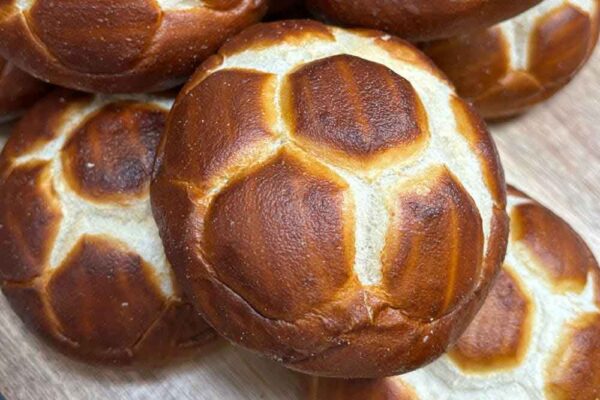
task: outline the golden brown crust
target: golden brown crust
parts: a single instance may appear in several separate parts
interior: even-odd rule
[[[0,44],[0,54],[32,74],[61,85],[82,90],[105,92],[133,92],[156,91],[175,86],[187,78],[204,58],[209,56],[230,36],[260,19],[266,10],[266,2],[262,0],[238,0],[214,2],[182,9],[163,9],[153,0],[137,0],[125,3],[108,0],[78,1],[36,0],[29,9],[22,11],[11,1],[0,3],[0,35],[4,38]]]
[[[40,98],[49,90],[50,86],[19,69],[13,64],[0,57],[0,122],[6,121],[19,115]]]
[[[146,105],[122,103],[111,103],[83,122],[65,145],[62,152],[62,162],[66,180],[79,195],[98,202],[117,202],[147,195],[150,178],[160,135],[164,129],[167,114],[166,110]]]
[[[476,107],[485,118],[500,118],[517,114],[552,96],[570,81],[590,57],[598,39],[598,23],[600,19],[600,5],[595,1],[593,11],[589,13],[572,4],[567,3],[551,9],[532,21],[521,20],[520,24],[532,24],[530,36],[524,37],[519,35],[513,40],[505,34],[513,27],[504,28],[500,25],[468,34],[424,44],[422,48],[449,77],[455,84],[460,95],[472,101]],[[525,66],[516,67],[510,59],[511,55],[510,47],[522,48],[514,40],[520,41],[527,44],[528,53],[521,56],[527,57]],[[514,21],[520,21],[519,16]]]
[[[505,267],[501,272],[483,306],[475,319],[450,352],[449,356],[464,372],[496,372],[505,368],[513,368],[519,365],[525,355],[531,336],[531,329],[533,305],[517,276]]]
[[[560,344],[546,370],[546,381],[545,392],[549,399],[556,400],[572,399],[577,400],[588,400],[600,398],[600,314],[586,314],[572,324],[568,331],[561,339]]]
[[[339,163],[351,162],[364,168],[376,162],[377,167],[381,168],[386,166],[383,162],[390,164],[410,157],[427,144],[428,132],[428,121],[420,99],[409,82],[384,66],[349,55],[340,55],[322,59],[305,65],[288,75],[282,91],[284,98],[284,116],[296,142],[325,158],[333,158]]]
[[[0,272],[0,279],[13,282],[27,282],[42,274],[49,257],[62,215],[58,201],[54,194],[49,163],[43,162],[36,162],[28,164],[13,171],[11,175],[2,182],[2,196],[0,196],[0,253],[2,257]]]
[[[536,269],[542,276],[546,277],[557,290],[581,292],[587,283],[589,271],[593,270],[596,262],[590,249],[575,231],[559,217],[546,208],[534,202],[514,206],[511,215],[511,241],[523,247],[532,258],[531,267]]]
[[[423,207],[425,213],[438,211],[446,236],[425,230],[425,240],[446,240],[449,232],[462,236],[455,246],[440,246],[440,252],[455,251],[465,268],[454,275],[456,280],[433,313],[408,313],[378,277],[370,283],[357,252],[381,254],[377,248],[367,249],[367,245],[385,247],[386,228],[382,230],[381,241],[362,245],[369,232],[356,233],[373,210],[386,226],[392,216],[385,201],[395,185],[413,175],[423,151],[384,158],[388,148],[406,150],[416,139],[425,149],[434,133],[427,132],[430,116],[411,82],[374,61],[344,55],[343,45],[388,42],[375,50],[378,57],[389,58],[389,66],[401,60],[409,70],[423,69],[435,85],[446,85],[442,75],[413,48],[400,40],[386,40],[384,33],[339,31],[313,21],[288,21],[254,26],[234,38],[191,79],[175,103],[158,154],[151,190],[153,211],[169,259],[183,290],[211,325],[226,338],[282,362],[299,371],[333,377],[372,377],[406,372],[434,360],[459,337],[479,309],[500,266],[506,248],[507,218],[503,208],[505,202],[502,176],[491,140],[480,120],[464,116],[465,136],[486,172],[486,158],[489,154],[489,174],[477,179],[483,191],[490,191],[497,206],[488,212],[489,244],[483,256],[482,216],[460,178],[447,171],[432,178],[430,201],[440,207]],[[265,51],[279,44],[306,48],[335,49],[305,62],[289,62],[287,71],[279,73],[286,60],[277,60],[276,66],[244,67],[248,52]],[[396,201],[409,208],[413,196],[399,192]],[[374,191],[371,199],[362,198],[361,184]],[[461,240],[472,240],[475,251],[468,251]],[[384,176],[394,183],[372,183]],[[477,122],[471,133],[465,125]],[[451,219],[470,219],[468,224]],[[339,81],[340,70],[348,73]],[[382,264],[375,254],[373,264]],[[374,88],[375,96],[365,88]]]
[[[199,188],[210,187],[214,180],[222,176],[224,167],[233,165],[259,145],[272,140],[274,134],[272,126],[274,122],[273,110],[269,110],[264,104],[271,104],[275,95],[274,77],[264,73],[246,70],[231,70],[215,72],[188,92],[186,96],[181,98],[179,105],[170,116],[174,129],[181,131],[182,135],[171,139],[179,143],[168,148],[164,155],[166,164],[176,179],[189,181]],[[192,163],[181,156],[180,146],[189,146],[198,150],[199,159]],[[247,88],[241,94],[238,90],[241,87]],[[206,133],[202,135],[195,135],[198,130]],[[234,173],[236,168],[232,167],[228,174]],[[198,108],[198,103],[204,106]]]
[[[165,306],[166,300],[157,284],[157,278],[152,271],[137,254],[129,252],[123,245],[108,238],[83,235],[59,268],[53,272],[46,289],[48,298],[65,337],[77,338],[77,342],[82,348],[92,352],[97,349],[108,349],[112,352],[123,352],[133,347],[138,339],[158,317]]]
[[[388,295],[390,302],[410,316],[424,320],[436,319],[453,311],[460,302],[469,297],[481,274],[483,239],[483,232],[479,213],[474,202],[458,181],[445,169],[441,167],[436,171],[426,171],[423,177],[416,177],[415,187],[405,184],[393,200],[396,220],[391,222],[382,258],[383,262],[383,286]],[[423,191],[427,191],[427,195],[419,195]]]
[[[544,240],[547,234],[547,215],[530,214],[530,218],[541,222],[534,229],[539,229],[538,251],[548,253],[554,258],[557,251],[570,254],[564,256],[574,268],[587,271],[586,290],[579,293],[553,293],[542,274],[531,268],[528,257],[520,251],[514,239],[508,252],[511,265],[505,264],[482,308],[469,327],[444,359],[411,374],[371,381],[312,378],[307,386],[307,398],[317,400],[380,398],[394,400],[407,399],[454,398],[469,399],[480,394],[491,398],[528,397],[557,400],[570,399],[595,400],[600,394],[600,306],[597,301],[598,287],[594,282],[600,273],[598,263],[587,259],[588,250],[570,245],[555,250],[555,243]],[[543,207],[519,190],[508,186],[510,210],[525,206]],[[554,216],[556,224],[552,228],[558,240],[573,243],[582,240],[563,221]],[[588,291],[590,283],[596,292],[595,296]],[[535,236],[536,232],[531,225],[530,236]],[[541,374],[542,379],[531,379]]]
[[[352,221],[344,220],[347,185],[326,169],[308,165],[288,153],[283,153],[256,172],[232,183],[213,200],[205,218],[203,253],[209,266],[214,266],[215,277],[249,303],[255,310],[266,318],[293,321],[326,302],[347,284],[352,278],[353,243],[352,228],[347,227]],[[269,292],[262,292],[261,287],[269,287]],[[254,241],[246,241],[247,237],[253,237]],[[260,286],[250,284],[259,281]]]
[[[498,26],[470,35],[463,35],[447,40],[435,41],[421,45],[426,54],[434,60],[438,67],[451,77],[459,93],[464,97],[473,98],[488,90],[507,74],[509,67],[509,58],[506,39]]]
[[[159,254],[148,254],[152,241],[143,244],[145,237],[129,240],[115,237],[120,229],[127,230],[140,216],[134,205],[148,200],[150,173],[159,136],[163,129],[167,108],[139,100],[125,101],[103,99],[107,106],[90,96],[62,90],[51,94],[28,112],[18,125],[0,158],[0,285],[11,305],[27,325],[61,350],[85,360],[127,364],[135,362],[162,362],[199,346],[213,337],[212,331],[200,316],[193,312],[189,303],[181,298],[176,287],[169,292],[165,288],[165,272],[159,274],[159,263],[169,270]],[[93,207],[102,207],[102,221],[123,207],[132,215],[112,222],[124,224],[113,229],[103,228]],[[146,223],[137,236],[153,234]],[[85,202],[88,209],[77,214],[79,205],[72,202]],[[85,224],[93,225],[92,233],[86,233]],[[150,218],[147,207],[142,212]]]
[[[342,0],[307,0],[307,5],[316,15],[331,21],[335,21],[347,25],[378,29],[392,33],[402,38],[413,41],[422,41],[450,37],[472,32],[478,29],[484,28],[516,15],[541,2],[541,0],[494,0],[490,1],[476,0],[470,0],[458,2],[451,0],[438,0],[418,2],[411,0],[367,0],[349,2]]]

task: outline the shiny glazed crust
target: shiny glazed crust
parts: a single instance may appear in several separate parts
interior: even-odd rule
[[[600,397],[600,269],[589,248],[567,223],[544,207],[516,189],[509,188],[509,211],[511,218],[511,234],[505,266],[479,314],[447,356],[422,369],[400,377],[365,381],[347,381],[331,379],[311,379],[309,400],[339,400],[379,399],[394,400],[457,399],[505,399],[594,400]]]
[[[180,284],[212,326],[230,340],[304,372],[340,377],[373,377],[412,370],[438,357],[464,330],[483,301],[504,256],[507,233],[504,180],[496,150],[484,125],[467,104],[455,96],[451,86],[428,59],[408,44],[380,32],[340,30],[312,21],[288,21],[252,26],[233,39],[199,69],[176,101],[159,153],[151,191],[153,209],[166,250]]]
[[[107,97],[87,95],[61,90],[52,93],[36,104],[17,124],[0,158],[0,282],[3,292],[18,315],[27,325],[62,350],[85,360],[127,364],[135,362],[162,362],[173,356],[186,353],[213,337],[212,331],[187,302],[183,301],[173,281],[150,209],[149,182],[156,149],[172,99],[142,96]]]
[[[0,54],[31,74],[46,81],[79,90],[108,93],[143,92],[162,90],[180,84],[192,74],[195,68],[230,36],[260,19],[266,11],[266,0],[135,0],[123,2],[110,0],[35,0],[27,1],[8,0],[0,2]]]
[[[50,89],[49,85],[37,79],[17,68],[11,63],[7,62],[0,57],[0,123],[13,119],[23,112]]]
[[[424,1],[414,0],[306,0],[307,6],[311,9],[315,16],[350,26],[377,29],[392,33],[404,39],[412,41],[421,41],[446,38],[475,31],[481,28],[485,28],[514,16],[541,2],[542,0],[431,0]]]
[[[543,3],[512,19],[488,29],[445,40],[436,41],[423,45],[423,49],[449,77],[455,83],[458,93],[472,101],[484,118],[501,118],[515,115],[552,96],[568,83],[589,59],[598,40],[600,16],[600,0],[545,0]]]

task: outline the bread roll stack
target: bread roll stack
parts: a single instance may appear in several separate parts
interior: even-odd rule
[[[0,158],[0,283],[5,296],[23,321],[60,349],[85,360],[115,363],[162,362],[176,355],[187,353],[212,337],[212,332],[181,294],[173,279],[150,209],[149,194],[150,175],[159,138],[163,130],[172,98],[142,95],[111,97],[88,95],[62,90],[51,94],[34,106],[16,126]]]
[[[447,355],[423,369],[398,377],[372,381],[352,381],[313,379],[310,400],[341,400],[384,399],[388,400],[469,399],[493,400],[502,399],[573,399],[592,400],[600,398],[600,269],[589,248],[568,224],[550,211],[521,192],[511,188],[509,192],[508,209],[511,220],[511,233],[507,255],[503,269],[482,309],[466,332]]]
[[[598,40],[600,24],[600,0],[545,0],[541,4],[518,16],[488,29],[426,44],[422,48],[455,84],[460,95],[472,101],[484,117],[493,119],[513,116],[552,96],[567,84],[585,64],[591,55]]]

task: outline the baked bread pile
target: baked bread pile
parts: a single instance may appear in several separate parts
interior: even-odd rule
[[[202,358],[199,348],[219,336],[296,371],[312,376],[312,399],[600,399],[600,269],[587,245],[563,220],[521,192],[507,188],[500,158],[484,120],[515,115],[553,95],[575,76],[592,53],[599,34],[600,0],[434,0],[316,0],[294,1],[251,0],[7,0],[0,3],[0,120],[19,117],[0,156],[0,289],[24,325],[64,353],[87,362],[140,365],[173,362],[182,356]],[[307,12],[335,26],[313,20],[277,20],[286,15],[303,15]],[[256,24],[264,17],[277,22]]]
[[[182,298],[165,255],[150,208],[149,193],[150,175],[158,142],[173,98],[131,95],[118,97],[95,96],[62,90],[53,93],[36,104],[16,126],[0,158],[0,278],[3,292],[15,310],[24,321],[63,349],[85,359],[125,363],[145,360],[156,362],[201,344],[213,335],[200,316]]]
[[[456,85],[460,95],[472,101],[485,118],[500,118],[513,116],[552,96],[569,82],[588,60],[598,40],[600,25],[600,0],[572,1],[544,0],[541,4],[516,17],[487,29],[425,44],[423,49]]]
[[[314,400],[350,400],[375,399],[398,400],[437,399],[539,399],[596,399],[600,397],[600,268],[589,248],[568,224],[549,210],[517,190],[509,188],[508,209],[511,219],[511,235],[504,266],[485,304],[469,328],[448,354],[425,368],[399,377],[367,381],[348,381],[318,378],[312,379],[308,398]]]

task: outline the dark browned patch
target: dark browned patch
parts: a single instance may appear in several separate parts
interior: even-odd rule
[[[38,162],[29,164],[16,168],[0,186],[0,248],[0,279],[11,281],[28,281],[41,274],[47,266],[52,247],[58,230],[62,215],[53,189],[49,164],[45,162]]]
[[[206,243],[203,247],[207,260],[220,280],[251,304],[260,313],[266,317],[290,321],[300,317],[306,312],[334,297],[336,293],[353,275],[353,248],[352,223],[344,218],[345,208],[346,184],[329,171],[314,164],[308,166],[290,154],[284,153],[260,170],[233,183],[216,197],[207,217],[205,233]]]
[[[383,268],[383,286],[389,295],[391,303],[412,317],[423,319],[437,318],[450,312],[459,304],[470,296],[475,287],[479,285],[480,276],[483,259],[483,240],[482,221],[475,203],[459,182],[444,168],[440,167],[428,172],[426,176],[416,177],[414,182],[391,199],[389,206],[393,214],[382,258]]]
[[[171,114],[163,165],[167,168],[166,172],[167,176],[186,181],[202,188],[209,188],[212,179],[227,171],[232,172],[240,167],[235,161],[250,152],[253,145],[275,137],[272,130],[275,123],[274,108],[274,76],[267,74],[246,70],[223,70],[212,74],[176,102]]]
[[[464,371],[471,373],[483,373],[512,368],[518,366],[524,357],[531,337],[531,325],[534,305],[516,276],[508,269],[503,268],[482,308],[467,330],[449,353],[450,358]]]
[[[561,339],[558,347],[546,367],[546,375],[545,392],[550,400],[565,400],[569,399],[583,400],[600,398],[600,313],[584,315],[571,325]]]
[[[531,266],[537,268],[558,290],[573,291],[579,292],[583,290],[587,282],[589,272],[591,268],[596,268],[597,264],[590,250],[582,239],[566,222],[546,208],[536,203],[529,203],[515,206],[511,213],[511,241],[523,244],[534,258],[535,262]]]
[[[333,157],[339,162],[348,162],[361,165],[398,163],[414,154],[423,147],[428,136],[427,116],[418,96],[411,83],[384,66],[349,55],[338,55],[309,63],[289,75],[283,89],[283,100],[284,116],[296,141],[311,151],[327,157]]]
[[[545,85],[554,85],[567,80],[576,72],[587,59],[589,55],[590,44],[594,39],[592,35],[592,26],[589,16],[581,11],[576,7],[566,4],[543,16],[538,22],[531,39],[530,54],[530,71]]]
[[[152,40],[161,20],[161,11],[153,0],[131,0],[124,2],[109,0],[93,0],[83,2],[79,0],[36,0],[27,14],[30,27],[53,55],[65,66],[79,72],[98,74],[111,74],[123,72],[135,66]]]
[[[147,193],[158,141],[164,129],[167,111],[159,108],[141,104],[124,102],[107,105],[86,120],[77,130],[62,150],[62,161],[66,177],[69,183],[80,195],[95,201],[123,201],[133,197],[138,197]]]
[[[97,354],[110,350],[119,350],[130,349],[142,335],[160,315],[165,305],[165,301],[153,270],[137,254],[132,253],[121,244],[107,238],[95,236],[83,236],[48,282],[47,293],[51,304],[66,336],[79,344],[84,352]]]

